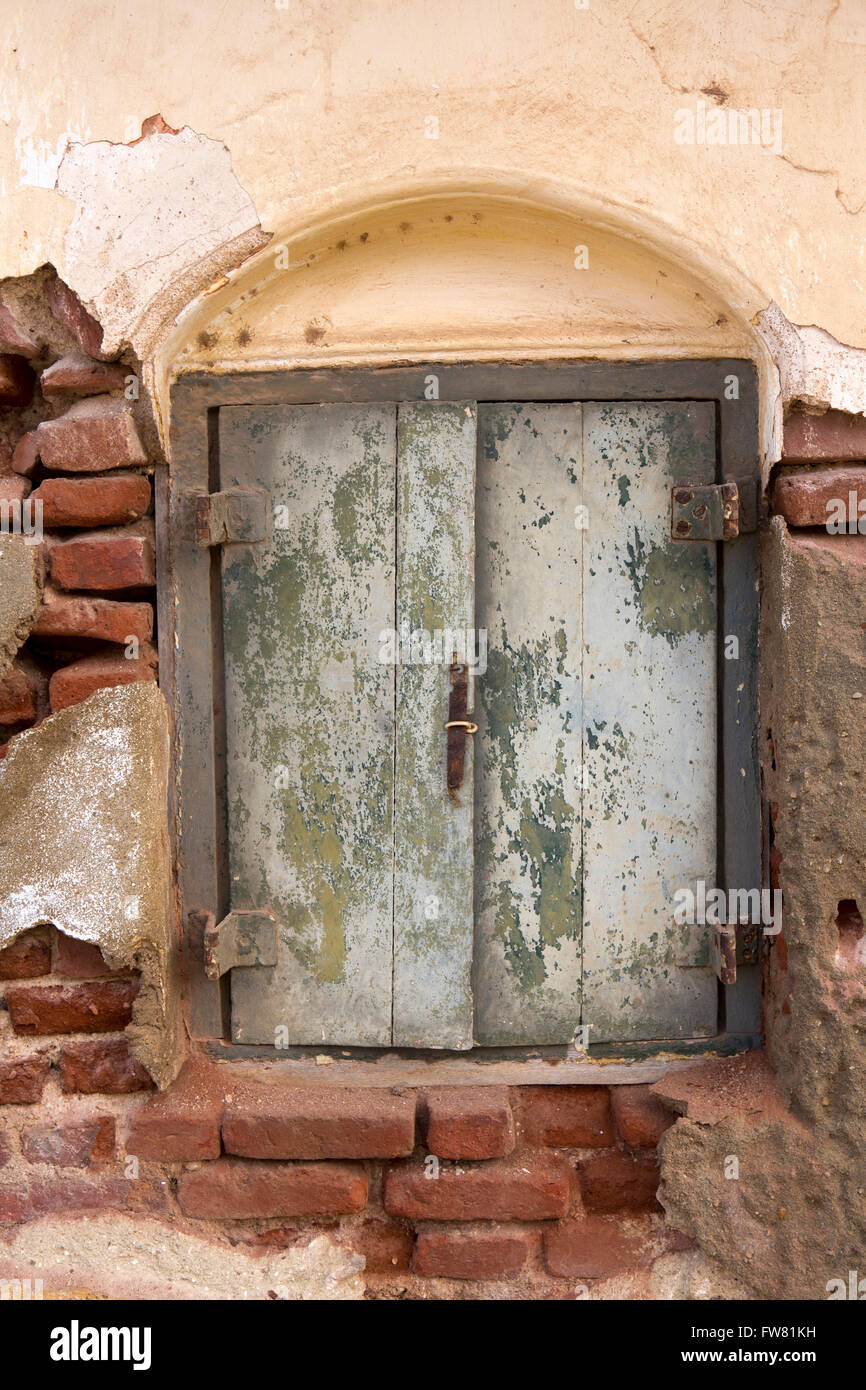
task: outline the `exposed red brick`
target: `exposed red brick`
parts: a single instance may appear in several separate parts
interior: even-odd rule
[[[455,1085],[427,1090],[424,1095],[423,1112],[425,1143],[429,1152],[442,1158],[474,1160],[508,1155],[514,1148],[514,1125],[507,1087],[479,1087]]]
[[[594,1155],[578,1162],[578,1170],[583,1203],[587,1210],[600,1213],[639,1212],[661,1210],[656,1197],[660,1172],[654,1159],[647,1156],[633,1156],[615,1151]]]
[[[527,1236],[520,1234],[485,1233],[424,1230],[419,1233],[412,1263],[413,1272],[424,1276],[463,1279],[495,1279],[507,1277],[518,1273],[524,1264],[530,1248]]]
[[[7,1060],[0,1060],[0,1104],[32,1104],[40,1100],[49,1069],[49,1059],[44,1055],[38,1054],[29,1057]]]
[[[529,1145],[545,1145],[553,1147],[606,1147],[612,1143],[612,1126],[608,1088],[599,1086],[542,1086],[517,1087],[513,1094],[516,1112],[524,1139]]]
[[[14,406],[21,407],[29,404],[33,396],[35,381],[35,375],[28,361],[22,356],[0,353],[0,407]]]
[[[17,355],[29,359],[39,356],[40,350],[39,345],[29,332],[21,325],[7,306],[0,304],[0,353]]]
[[[264,1163],[233,1158],[218,1160],[195,1171],[183,1173],[178,1184],[178,1202],[186,1215],[203,1219],[242,1219],[307,1215],[331,1215],[348,1214],[362,1210],[367,1200],[367,1176],[360,1166],[328,1162],[314,1163]]]
[[[633,1268],[640,1263],[641,1242],[622,1232],[616,1222],[588,1216],[577,1219],[564,1221],[545,1229],[543,1238],[545,1264],[550,1274],[563,1277],[576,1276],[589,1279],[604,1278]]]
[[[33,486],[27,478],[16,474],[0,476],[0,502],[9,503],[21,502],[29,495]]]
[[[62,1050],[60,1069],[62,1090],[67,1093],[95,1094],[124,1094],[153,1089],[153,1082],[143,1066],[130,1054],[127,1040],[123,1038],[79,1040],[65,1044]]]
[[[216,1159],[220,1154],[219,1109],[210,1117],[164,1108],[139,1112],[132,1117],[126,1142],[127,1152],[149,1160],[160,1161],[198,1161]]]
[[[34,429],[22,435],[15,444],[11,462],[12,469],[19,475],[31,475],[34,471],[39,460],[37,433]]]
[[[824,459],[836,461],[855,460],[866,460],[866,417],[831,409],[822,415],[792,414],[784,423],[783,456],[784,461],[805,462]]]
[[[147,475],[127,473],[107,476],[74,478],[54,477],[45,479],[35,491],[32,502],[41,501],[43,525],[51,527],[87,527],[125,524],[135,521],[147,512],[151,496],[151,485]]]
[[[49,681],[49,694],[51,709],[55,712],[81,702],[100,689],[111,688],[141,681],[156,681],[156,653],[142,646],[139,658],[127,658],[123,655],[96,655],[85,657],[56,671]]]
[[[97,1177],[76,1177],[62,1178],[57,1174],[45,1179],[32,1180],[25,1185],[18,1181],[12,1186],[0,1186],[0,1221],[19,1221],[50,1213],[96,1211],[108,1209],[118,1210],[130,1206],[136,1190],[144,1185],[128,1181],[122,1177],[105,1174]]]
[[[676,1116],[651,1093],[648,1085],[624,1085],[611,1088],[611,1096],[614,1118],[620,1137],[631,1147],[655,1149],[662,1135],[674,1123]]]
[[[232,1100],[227,1100],[222,1132],[226,1152],[246,1157],[273,1159],[304,1158],[359,1158],[392,1157],[411,1153],[414,1146],[415,1096],[397,1096],[388,1091],[370,1087],[288,1088],[267,1085],[235,1093]]]
[[[90,357],[107,360],[102,351],[103,329],[84,307],[79,298],[72,289],[57,277],[50,286],[48,292],[49,306],[54,317],[72,336],[83,353]]]
[[[34,719],[37,711],[37,693],[35,681],[29,671],[16,662],[0,682],[0,725],[12,725]]]
[[[338,1235],[339,1242],[365,1258],[365,1272],[369,1274],[388,1274],[409,1269],[414,1243],[412,1233],[398,1222],[375,1218],[363,1222],[360,1226],[341,1230]]]
[[[866,466],[845,468],[823,468],[801,473],[789,473],[777,478],[774,485],[773,504],[774,511],[784,516],[789,525],[796,527],[825,526],[828,521],[839,523],[839,502],[844,507],[845,525],[850,525],[856,534],[860,515],[866,516],[866,505],[860,510],[861,504],[866,504]],[[862,533],[866,533],[866,519],[864,519]]]
[[[152,525],[145,519],[128,529],[85,532],[68,540],[51,541],[48,545],[49,564],[52,580],[61,590],[84,589],[108,591],[151,586],[155,583],[155,553]]]
[[[95,1162],[113,1159],[115,1148],[115,1120],[108,1115],[81,1124],[64,1126],[34,1126],[24,1130],[22,1136],[22,1153],[31,1163],[48,1163],[60,1167],[86,1167]]]
[[[96,395],[124,388],[126,376],[130,373],[121,365],[96,361],[80,352],[73,352],[58,360],[41,373],[40,381],[42,395],[47,398],[66,395],[83,396]]]
[[[33,635],[47,637],[79,637],[113,642],[126,645],[133,636],[141,643],[149,642],[153,634],[153,608],[151,604],[62,594],[49,585],[44,591],[43,602],[32,630]]]
[[[108,966],[99,947],[92,943],[76,939],[57,929],[55,936],[55,971],[72,979],[90,979],[119,974]]]
[[[65,414],[53,420],[42,422],[36,429],[36,446],[43,465],[51,471],[79,473],[96,473],[146,465],[147,457],[133,418],[122,400],[111,396],[99,396],[76,402]]]
[[[532,1220],[556,1218],[566,1215],[570,1193],[570,1169],[562,1159],[552,1156],[527,1156],[522,1161],[494,1160],[472,1167],[441,1165],[438,1177],[427,1177],[428,1168],[418,1161],[390,1169],[385,1177],[384,1208],[391,1214],[412,1219],[445,1220]]]
[[[130,149],[149,136],[155,134],[167,134],[176,135],[180,133],[180,128],[174,128],[167,124],[159,112],[142,121],[141,134],[134,140],[128,142]]]
[[[25,1036],[85,1032],[114,1032],[124,1028],[131,1019],[133,1001],[139,989],[138,980],[109,980],[94,983],[71,985],[14,985],[6,990],[6,1000],[13,1029],[16,1034]]]
[[[28,933],[21,936],[0,952],[0,980],[30,979],[49,974],[51,970],[50,948],[48,942],[37,936]]]

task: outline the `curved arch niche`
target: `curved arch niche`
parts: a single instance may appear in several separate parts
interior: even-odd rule
[[[448,360],[491,360],[576,357],[621,358],[759,356],[751,326],[703,279],[638,236],[582,222],[566,211],[501,196],[445,193],[401,200],[344,217],[271,245],[191,307],[167,348],[174,374],[296,366]]]

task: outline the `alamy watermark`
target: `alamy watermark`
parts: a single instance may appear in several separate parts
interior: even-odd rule
[[[780,155],[782,150],[782,112],[778,109],[740,109],[721,107],[698,101],[695,108],[687,107],[678,108],[674,114],[674,142],[681,145],[735,146],[756,145]]]
[[[778,935],[782,925],[782,894],[780,890],[762,889],[731,889],[707,888],[705,881],[697,879],[694,892],[691,888],[675,890],[674,920],[678,925],[699,924],[714,926],[751,923],[762,924],[766,935],[773,936]]]
[[[449,628],[429,630],[422,628],[412,629],[407,621],[403,621],[398,628],[382,629],[379,634],[379,663],[396,665],[450,665],[455,658],[466,665],[474,675],[483,675],[487,669],[487,629]]]
[[[0,535],[5,534],[23,535],[26,544],[32,545],[40,543],[43,538],[43,504],[41,499],[33,500],[27,498],[22,500],[18,499],[0,499]]]

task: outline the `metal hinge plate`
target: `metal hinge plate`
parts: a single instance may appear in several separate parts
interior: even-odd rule
[[[737,976],[736,947],[736,931],[734,926],[724,925],[717,925],[713,927],[712,944],[712,962],[714,973],[723,984],[735,984]]]
[[[683,481],[675,484],[671,491],[671,538],[680,541],[725,541],[735,539],[739,533],[739,494],[736,482],[724,482],[720,484],[698,485]]]
[[[270,909],[232,911],[217,924],[213,913],[195,914],[204,918],[203,945],[205,972],[209,979],[216,980],[229,970],[249,966],[275,966],[277,958],[277,919]]]
[[[236,488],[214,493],[191,494],[193,532],[196,543],[203,547],[235,543],[256,543],[267,539],[270,533],[272,511],[268,495],[264,489],[250,488]]]

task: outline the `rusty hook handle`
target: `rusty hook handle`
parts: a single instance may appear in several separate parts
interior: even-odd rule
[[[447,737],[447,788],[450,799],[457,807],[461,804],[457,793],[464,782],[466,735],[477,731],[477,725],[467,718],[468,690],[468,672],[466,664],[460,661],[455,651],[449,670],[450,684],[448,720],[445,726]]]

